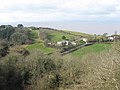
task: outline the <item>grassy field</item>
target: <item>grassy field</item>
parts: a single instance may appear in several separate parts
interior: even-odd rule
[[[96,44],[89,46],[84,47],[70,54],[75,57],[81,57],[81,58],[85,56],[86,55],[90,54],[91,53],[97,53],[101,52],[105,50],[108,50],[110,48],[111,44],[110,44],[98,43],[100,44]]]
[[[67,40],[68,38],[70,40],[76,37],[74,35],[70,35],[66,33],[59,31],[49,30],[45,29],[44,31],[48,32],[47,33],[49,38],[52,42],[56,42],[64,40],[62,38],[62,36],[65,36]],[[39,31],[43,31],[42,29]]]
[[[64,31],[62,32],[58,30],[58,31],[51,30],[45,29],[42,29],[38,30],[30,30],[31,36],[31,38],[37,39],[38,37],[39,39],[38,34],[39,30],[41,32],[42,31],[46,31],[48,35],[48,36],[52,42],[56,42],[64,40],[62,38],[62,36],[64,36],[66,37],[66,39],[72,40],[77,37],[80,36],[82,36],[88,38],[92,37],[92,35],[79,32],[68,31]]]
[[[75,38],[75,37],[82,36],[87,38],[91,38],[92,36],[92,35],[79,32],[66,31],[62,32],[53,31],[49,32],[49,36],[50,34],[52,37],[52,39],[50,40],[57,42],[57,41],[61,41],[62,40],[62,36],[64,36],[68,39],[71,40]],[[65,33],[64,34],[64,32],[65,32]],[[69,33],[70,33],[70,34],[69,35]]]
[[[34,43],[36,44],[29,45],[26,47],[28,50],[32,50],[35,49],[39,50],[44,53],[47,54],[51,53],[55,51],[55,49],[51,48],[45,47],[43,43]]]
[[[79,32],[69,31],[65,30],[65,32],[67,32],[71,34],[78,35],[85,37],[92,37],[94,35],[83,33]]]
[[[46,47],[43,42],[39,37],[38,35],[39,31],[40,30],[30,30],[30,38],[34,40],[35,40],[34,44],[29,45],[25,48],[27,49],[31,51],[31,50],[36,49],[42,52],[43,53],[47,54],[51,53],[55,51],[55,49]]]
[[[51,36],[51,41],[56,42],[64,40],[62,38],[62,36],[64,36],[68,39],[70,40],[74,38],[75,36],[67,34],[60,32],[52,31],[47,33]]]

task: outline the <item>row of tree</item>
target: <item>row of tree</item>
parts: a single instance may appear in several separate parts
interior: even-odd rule
[[[0,39],[3,39],[10,40],[11,35],[15,32],[15,28],[10,25],[1,25],[0,28]]]
[[[21,24],[18,24],[17,27],[14,27],[10,25],[1,25],[0,28],[0,57],[1,57],[5,56],[8,52],[9,47],[12,46],[26,44],[32,43],[32,40],[30,40],[30,33],[29,29],[25,27]]]
[[[27,43],[25,42],[29,40],[29,32],[28,28],[25,28],[22,24],[18,24],[18,26],[16,27],[14,27],[10,25],[1,25],[0,28],[0,40],[8,40],[6,41],[14,45],[19,45]]]

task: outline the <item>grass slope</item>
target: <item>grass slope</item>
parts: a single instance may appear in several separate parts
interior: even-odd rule
[[[42,32],[40,31],[46,31],[48,35],[48,36],[52,42],[57,42],[62,40],[62,36],[65,36],[67,39],[72,40],[76,38],[77,37],[84,36],[82,37],[91,38],[92,36],[92,35],[84,33],[71,31],[64,30],[64,31],[59,30],[55,30],[43,29],[38,29],[40,30],[35,30],[38,34],[38,31]],[[35,33],[33,29],[33,31],[33,36]]]
[[[39,50],[44,53],[46,54],[51,53],[55,51],[55,49],[46,47],[43,42],[39,37],[38,35],[39,31],[40,30],[30,30],[30,36],[29,37],[34,40],[35,40],[34,43],[35,44],[27,45],[26,49],[31,50],[35,49]]]
[[[93,36],[94,35],[83,33],[79,32],[69,31],[65,30],[65,32],[67,32],[71,34],[76,35],[82,36],[88,38]]]
[[[52,35],[51,41],[56,42],[64,40],[62,38],[62,36],[64,36],[68,39],[70,40],[74,38],[74,36],[72,35],[67,34],[60,32],[53,31],[48,33],[51,37]]]
[[[43,43],[36,43],[34,44],[29,45],[26,47],[29,51],[30,50],[36,49],[39,50],[44,53],[47,54],[51,53],[55,51],[55,49],[51,48],[45,47]]]
[[[85,56],[86,55],[87,55],[91,53],[98,53],[102,51],[106,50],[110,48],[111,44],[97,43],[99,44],[95,44],[90,46],[84,47],[70,54],[73,56],[77,57],[81,57],[81,58]]]
[[[52,30],[44,29],[40,29],[40,32],[44,30],[45,31],[47,32],[48,36],[51,41],[51,42],[55,42],[62,41],[62,36],[64,36],[68,39],[70,40],[74,38],[76,36],[68,34],[58,30]]]

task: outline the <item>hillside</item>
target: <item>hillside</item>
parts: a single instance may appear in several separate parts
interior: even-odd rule
[[[62,36],[66,36],[67,39],[72,40],[78,37],[91,37],[92,35],[78,32],[67,31],[63,30],[65,31],[61,30],[53,29],[45,29],[43,28],[38,30],[42,31],[46,31],[49,36],[51,40],[51,41],[55,42],[60,41],[62,40]]]
[[[13,45],[18,45],[19,47],[17,49],[19,53],[19,48],[27,49],[28,51],[32,51],[32,50],[36,49],[42,52],[43,53],[48,54],[52,53],[68,51],[68,53],[70,49],[74,50],[74,48],[79,47],[81,46],[79,45],[81,45],[85,43],[86,42],[81,39],[84,38],[85,38],[89,40],[89,39],[94,40],[94,36],[89,34],[78,32],[63,30],[59,30],[51,28],[41,27],[37,28],[39,27],[24,27],[24,26],[20,24],[21,25],[17,25],[20,27],[14,27],[10,25],[2,25],[1,27],[1,32],[0,36],[4,38],[6,38],[11,42],[9,43],[13,43]],[[62,45],[57,45],[57,42],[62,43],[60,42],[64,42],[65,41],[64,45],[66,42],[71,45],[66,45],[60,46]],[[90,51],[87,47],[86,47],[84,47],[86,52],[88,53],[93,52],[95,51],[93,50]],[[76,51],[79,57],[80,52],[84,53],[84,50],[82,51],[81,51],[82,49],[80,48],[80,49]],[[11,47],[9,52],[14,51],[14,48],[16,52],[16,47]],[[101,38],[102,36],[100,37],[96,36],[95,38],[97,41],[97,38]],[[98,42],[98,45],[102,47],[103,44],[99,44]],[[75,52],[73,52],[73,57],[74,55],[76,58],[76,54],[74,54]],[[92,45],[90,48],[93,46],[97,47],[97,45]],[[4,29],[5,33],[3,32],[2,32]],[[6,34],[8,33],[8,30],[10,34]],[[71,44],[70,43],[76,44],[74,45]],[[101,51],[105,49],[100,48],[102,49]],[[106,43],[105,47],[107,45]],[[21,52],[22,49],[20,49]]]
[[[34,44],[30,45],[27,45],[26,49],[27,48],[29,50],[37,49],[43,52],[43,53],[47,53],[47,54],[56,52],[56,49],[55,48],[47,47],[44,45],[44,40],[42,40],[40,35],[42,35],[42,33],[45,34],[43,33],[44,31],[47,35],[49,39],[49,42],[53,42],[55,43],[63,40],[62,37],[63,36],[64,36],[68,39],[66,40],[70,40],[72,41],[76,39],[76,40],[83,37],[86,38],[93,38],[93,35],[88,34],[79,32],[68,31],[64,30],[65,31],[48,28],[45,28],[41,27],[42,28],[31,29],[30,27],[30,38],[34,40]],[[108,49],[110,46],[110,44],[99,43],[91,46],[88,46],[73,52],[70,54],[73,55],[75,57],[83,57],[83,56],[88,54],[91,53],[98,53]]]
[[[108,40],[107,37],[101,35],[100,38],[87,34],[78,32],[64,31],[48,28],[32,28],[24,27],[20,23],[19,27],[15,27],[6,25],[1,26],[0,31],[0,39],[1,37],[0,44],[0,86],[1,90],[100,90],[119,90],[120,86],[120,70],[119,72],[120,66],[120,44],[118,40],[112,41]]]
[[[74,41],[72,40],[77,39],[83,37],[91,37],[92,35],[82,33],[78,32],[80,33],[75,32],[58,30],[54,29],[44,28],[37,29],[39,28],[33,29],[30,28],[29,31],[30,29],[30,38],[34,40],[34,44],[30,45],[29,44],[26,48],[29,50],[35,49],[39,49],[41,51],[45,53],[51,53],[55,51],[55,49],[53,48],[47,47],[44,45],[44,41],[41,37],[41,35],[43,35],[45,31],[45,34],[47,34],[47,38],[49,39],[49,42],[55,42],[53,43],[59,42],[63,40],[62,37],[65,36],[67,40]]]
[[[95,44],[90,46],[84,47],[80,49],[75,51],[76,52],[71,53],[72,56],[81,58],[81,59],[85,57],[85,56],[90,54],[93,53],[98,53],[98,54],[103,51],[109,50],[111,46],[111,44],[107,44],[102,43],[98,44]]]

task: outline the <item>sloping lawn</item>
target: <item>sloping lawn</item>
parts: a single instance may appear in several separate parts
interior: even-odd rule
[[[80,32],[68,31],[66,30],[64,31],[74,35],[79,35],[85,37],[92,37],[93,35]]]
[[[56,42],[64,40],[62,38],[62,36],[64,36],[66,37],[66,39],[70,39],[70,40],[76,36],[71,35],[61,32],[52,31],[47,33],[51,36],[51,41]]]
[[[46,54],[51,53],[55,51],[55,49],[51,48],[45,47],[43,43],[34,43],[36,44],[28,45],[26,48],[29,50],[37,49]]]
[[[70,35],[63,32],[58,31],[46,30],[47,29],[43,30],[47,33],[48,37],[51,42],[56,42],[64,40],[62,38],[62,36],[65,36],[67,40],[68,39],[71,40],[72,39],[76,36],[72,35]],[[42,30],[43,31],[41,28],[40,32],[40,34]]]
[[[107,44],[101,43],[100,44],[96,44],[89,46],[84,47],[70,54],[73,56],[80,57],[82,57],[80,58],[85,57],[83,56],[91,53],[97,53],[101,52],[105,50],[108,50],[110,48],[111,44]]]

